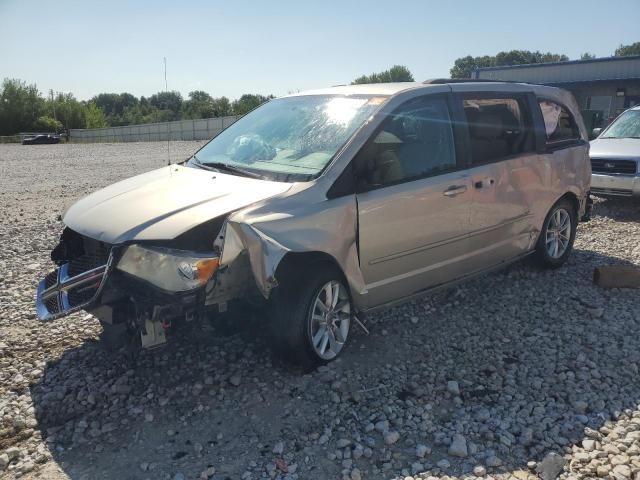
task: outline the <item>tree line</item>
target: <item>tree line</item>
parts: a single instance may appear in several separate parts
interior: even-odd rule
[[[453,66],[450,70],[450,74],[451,78],[471,78],[472,73],[475,68],[543,63],[568,61],[569,57],[567,55],[548,52],[544,53],[537,51],[534,52],[526,50],[511,50],[499,52],[495,55],[473,56],[467,56],[456,59]],[[629,45],[620,45],[615,51],[613,55],[617,57],[622,56],[640,55],[640,41]],[[584,60],[597,58],[595,55],[589,52],[581,53],[580,59]]]
[[[129,93],[101,93],[86,101],[79,101],[70,93],[51,93],[44,97],[34,84],[28,84],[21,80],[8,78],[3,81],[0,91],[0,135],[12,135],[19,132],[38,131],[58,131],[74,128],[95,128],[171,121],[175,120],[207,118],[231,115],[242,115],[270,99],[273,95],[245,94],[233,101],[225,97],[213,97],[207,92],[200,90],[190,92],[185,100],[178,91],[159,92],[148,97],[137,97]],[[474,68],[497,66],[569,61],[566,55],[557,53],[522,50],[499,51],[496,55],[467,56],[456,59],[450,71],[451,78],[470,78]],[[352,84],[414,81],[413,75],[405,65],[395,65],[388,70],[361,76],[353,80]],[[629,45],[621,45],[614,51],[614,56],[640,55],[640,41]],[[586,51],[580,59],[592,59],[596,56]]]
[[[242,115],[273,97],[256,94],[245,94],[233,101],[224,96],[215,98],[206,92],[199,90],[190,92],[186,100],[178,91],[159,92],[148,97],[137,97],[129,93],[101,93],[86,101],[77,100],[72,93],[50,92],[45,97],[35,84],[28,84],[22,80],[5,78],[0,87],[0,135],[13,135],[18,133],[31,131],[56,132],[77,128],[95,128],[170,121],[185,119],[194,119],[233,115]]]
[[[569,61],[569,57],[564,54],[546,52],[522,50],[499,51],[496,55],[467,56],[456,59],[453,66],[450,70],[450,77],[454,79],[471,78],[472,73],[476,68],[530,64]],[[415,80],[407,66],[395,65],[389,69],[381,72],[364,75],[355,79],[351,84],[396,82],[411,82]],[[629,45],[621,45],[614,51],[613,57],[627,56],[640,55],[640,41]],[[580,59],[584,60],[597,58],[594,53],[586,52],[581,54]]]

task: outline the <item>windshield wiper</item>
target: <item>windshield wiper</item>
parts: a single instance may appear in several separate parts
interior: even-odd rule
[[[193,154],[194,163],[199,167],[206,170],[219,172],[224,171],[252,178],[261,179],[266,178],[262,175],[237,167],[220,162],[202,162]]]

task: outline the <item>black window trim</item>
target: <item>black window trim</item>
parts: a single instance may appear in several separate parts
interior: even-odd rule
[[[584,146],[587,142],[582,137],[578,124],[572,111],[563,103],[555,99],[541,95],[536,97],[536,103],[541,116],[544,147],[543,149],[544,153],[551,153],[568,148],[572,148],[578,146]],[[552,142],[549,142],[547,137],[543,114],[539,103],[543,101],[553,103],[564,109],[569,115],[578,132],[578,137],[569,139]]]
[[[467,164],[469,169],[511,160],[538,153],[538,145],[536,131],[535,115],[531,105],[531,97],[535,97],[531,92],[523,91],[517,92],[495,91],[486,91],[471,91],[457,92],[455,95],[457,99],[456,102],[459,107],[459,115],[458,122],[464,125],[465,137],[467,156]],[[490,161],[479,163],[474,163],[472,156],[471,141],[467,118],[464,112],[463,101],[471,99],[512,99],[518,101],[519,106],[524,107],[522,113],[526,121],[525,125],[534,135],[534,140],[528,150],[518,153],[496,158]]]
[[[410,98],[394,108],[392,112],[383,119],[359,150],[353,157],[343,173],[350,169],[353,173],[354,183],[354,193],[363,193],[413,182],[448,174],[467,169],[468,167],[465,160],[465,156],[460,148],[464,148],[459,125],[457,125],[452,94],[447,92],[441,92],[439,93],[428,93]],[[444,98],[447,107],[452,128],[454,154],[456,163],[455,167],[446,170],[442,170],[425,174],[380,185],[367,185],[365,189],[360,185],[355,177],[356,173],[356,169],[352,166],[357,160],[359,156],[377,136],[381,132],[387,118],[408,103],[424,98]],[[333,185],[329,190],[333,190]]]

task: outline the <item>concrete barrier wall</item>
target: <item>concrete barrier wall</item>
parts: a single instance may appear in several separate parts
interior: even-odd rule
[[[204,119],[184,120],[162,123],[157,123],[93,129],[70,129],[70,140],[79,143],[135,142],[177,140],[207,140],[212,138],[237,120],[236,116],[221,117]]]

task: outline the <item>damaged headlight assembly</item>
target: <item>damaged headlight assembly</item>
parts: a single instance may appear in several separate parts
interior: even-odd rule
[[[117,265],[117,269],[148,282],[166,291],[173,292],[185,292],[204,286],[213,276],[219,265],[219,257],[212,253],[202,253],[158,247],[148,247],[135,244],[127,248]]]

